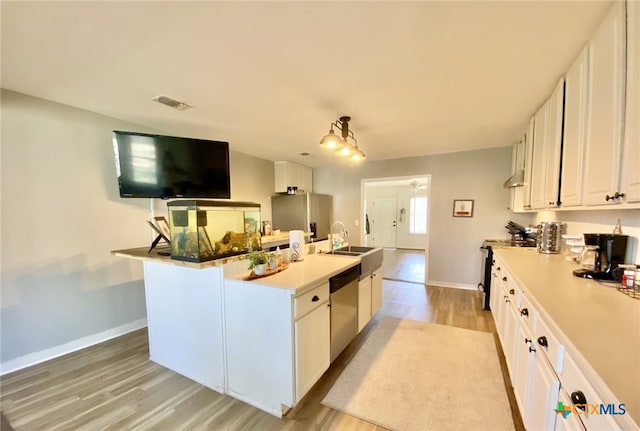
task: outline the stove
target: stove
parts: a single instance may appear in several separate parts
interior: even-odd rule
[[[482,282],[478,283],[478,289],[483,293],[482,306],[484,310],[490,310],[491,276],[491,270],[493,263],[493,247],[536,247],[536,241],[532,237],[525,240],[507,239],[488,239],[484,240],[480,249],[485,253],[482,265]]]

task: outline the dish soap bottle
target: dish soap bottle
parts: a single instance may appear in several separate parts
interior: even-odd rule
[[[276,268],[278,268],[282,266],[283,264],[282,257],[282,253],[279,247],[279,245],[276,249],[275,255],[276,257]]]

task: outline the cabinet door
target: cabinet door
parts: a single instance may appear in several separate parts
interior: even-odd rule
[[[530,119],[527,131],[524,152],[525,183],[523,187],[523,208],[526,210],[531,209],[531,184],[533,160],[533,152],[535,136],[535,116]]]
[[[534,209],[540,209],[545,207],[545,186],[546,182],[545,173],[546,168],[545,157],[546,142],[548,134],[547,130],[548,126],[549,100],[541,107],[535,115],[534,130],[534,138],[532,158],[531,183],[531,207]]]
[[[584,427],[580,419],[577,415],[569,413],[565,416],[564,414],[557,414],[554,431],[584,431]],[[559,399],[557,400],[563,404],[559,405],[556,405],[556,408],[571,407],[571,402],[568,396],[561,390],[559,394]]]
[[[371,280],[371,316],[375,315],[380,309],[382,305],[382,267],[372,273]]]
[[[296,345],[295,349],[296,361],[296,382],[295,386],[296,392],[296,402],[300,401],[302,398],[328,368],[330,364],[330,311],[328,302],[325,302],[313,311],[295,322],[295,339]]]
[[[359,281],[358,300],[358,332],[360,332],[365,325],[370,321],[372,313],[372,277],[368,277],[364,279]]]
[[[512,379],[515,397],[526,429],[531,429],[529,426],[528,407],[528,392],[531,364],[529,353],[529,349],[532,337],[528,330],[524,324],[519,324],[517,327],[514,349],[514,360],[515,374]]]
[[[624,201],[629,202],[640,202],[640,170],[639,166],[640,156],[640,1],[628,1],[627,6],[627,43],[628,49],[627,53],[626,106],[625,137],[623,157],[623,166],[621,190],[625,194]]]
[[[622,134],[623,93],[624,89],[625,23],[624,2],[614,2],[613,6],[594,34],[589,43],[589,95],[590,95],[585,158],[583,203],[587,205],[603,205],[619,203],[621,199],[607,200],[607,196],[611,197],[618,192],[620,169]]]
[[[562,207],[576,206],[581,205],[583,176],[584,154],[586,131],[586,116],[588,105],[588,50],[586,46],[571,66],[566,75],[565,82],[564,136],[562,147],[562,166],[561,195],[560,199]]]
[[[527,425],[528,429],[535,430],[554,430],[557,413],[553,410],[557,407],[559,392],[559,381],[549,365],[542,355],[538,355],[534,345],[529,353],[532,363],[530,368],[531,376],[529,381],[530,385],[528,392],[529,400],[527,406],[527,411],[526,415],[529,419]]]
[[[547,138],[545,143],[544,172],[544,207],[549,208],[554,208],[558,206],[560,187],[561,154],[562,138],[563,107],[564,101],[564,77],[556,86],[549,100],[549,105],[547,134]]]

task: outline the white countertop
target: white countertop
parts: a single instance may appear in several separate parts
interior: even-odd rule
[[[535,248],[505,248],[495,247],[494,251],[516,282],[531,293],[533,305],[540,311],[542,317],[562,333],[560,341],[586,375],[590,366],[621,403],[625,403],[628,413],[640,425],[640,300],[631,298],[613,287],[603,285],[595,281],[572,276],[572,270],[579,268],[578,264],[566,260],[559,254],[548,255],[537,252]]]
[[[351,256],[337,256],[329,254],[313,254],[304,256],[304,260],[296,262],[290,262],[287,269],[278,273],[265,277],[259,278],[245,282],[261,286],[280,288],[291,290],[296,294],[302,293],[308,289],[316,286],[331,277],[359,263],[360,261],[359,257]],[[226,278],[230,280],[240,280],[249,275],[250,271],[249,271]]]

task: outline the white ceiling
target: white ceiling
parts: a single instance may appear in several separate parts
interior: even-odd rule
[[[530,116],[545,99],[606,12],[612,2],[570,1],[322,2],[151,2],[95,2],[1,1],[2,87],[129,121],[175,135],[229,141],[231,149],[271,160],[292,160],[314,167],[335,161],[335,156],[323,152],[317,143],[340,115],[351,115],[351,130],[370,161],[511,145],[523,131]],[[191,110],[177,111],[150,100],[161,93],[194,106]],[[296,153],[305,151],[313,155],[305,158]]]

